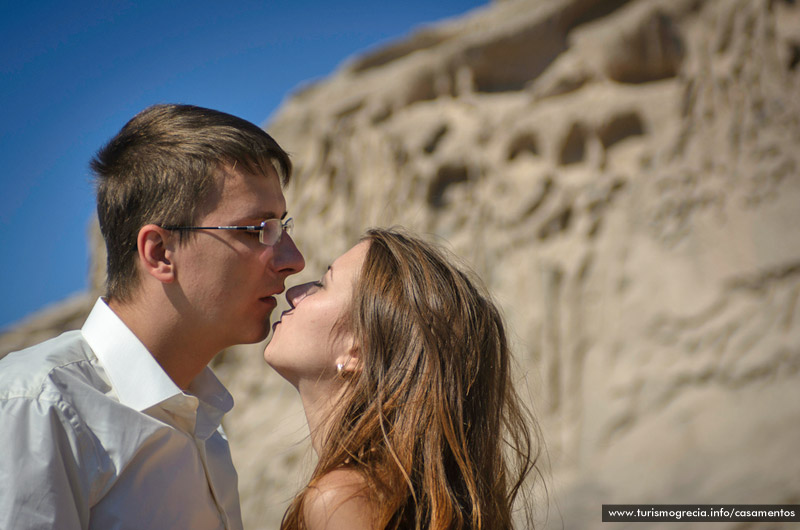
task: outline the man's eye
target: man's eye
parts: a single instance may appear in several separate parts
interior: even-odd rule
[[[317,287],[321,288],[323,287],[323,283],[320,281],[317,281],[313,282],[313,285]]]

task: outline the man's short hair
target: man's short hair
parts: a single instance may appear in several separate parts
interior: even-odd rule
[[[198,209],[215,185],[215,175],[226,166],[254,175],[267,175],[274,169],[284,186],[291,177],[291,163],[287,154],[264,130],[245,120],[219,111],[188,105],[163,104],[149,107],[133,117],[109,143],[100,149],[90,164],[96,178],[97,206],[100,228],[107,246],[107,297],[123,301],[130,298],[139,281],[136,268],[138,233],[141,227],[151,223],[162,226],[194,224]],[[185,232],[188,238],[193,232]]]

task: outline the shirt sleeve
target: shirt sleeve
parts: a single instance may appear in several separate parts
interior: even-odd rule
[[[87,444],[91,445],[86,438],[77,413],[63,400],[46,401],[27,397],[0,399],[0,527],[26,530],[58,528],[68,530],[87,529],[89,525],[89,507],[91,462],[87,462]]]

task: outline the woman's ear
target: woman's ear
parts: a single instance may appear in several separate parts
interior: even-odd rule
[[[346,376],[355,375],[361,372],[362,368],[360,353],[360,351],[354,337],[348,334],[348,336],[343,340],[346,340],[348,345],[347,350],[341,355],[336,358],[336,365],[337,373],[341,376]]]
[[[172,234],[168,231],[154,224],[149,224],[142,227],[138,233],[137,240],[139,263],[146,273],[163,283],[171,283],[175,280],[176,270],[171,260],[172,254],[171,246]]]

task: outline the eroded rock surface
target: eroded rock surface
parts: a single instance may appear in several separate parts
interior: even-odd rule
[[[403,41],[352,59],[330,78],[301,90],[285,103],[267,128],[292,155],[298,169],[287,198],[298,225],[295,238],[309,260],[299,280],[314,278],[369,226],[400,224],[441,239],[483,277],[508,316],[523,385],[543,426],[551,466],[549,528],[599,528],[602,503],[800,503],[800,248],[800,6],[789,0],[559,0],[545,1],[509,0],[420,31]],[[293,389],[262,365],[261,346],[233,348],[215,363],[238,402],[226,425],[239,471],[243,507],[247,528],[273,528],[312,463],[299,401]]]

